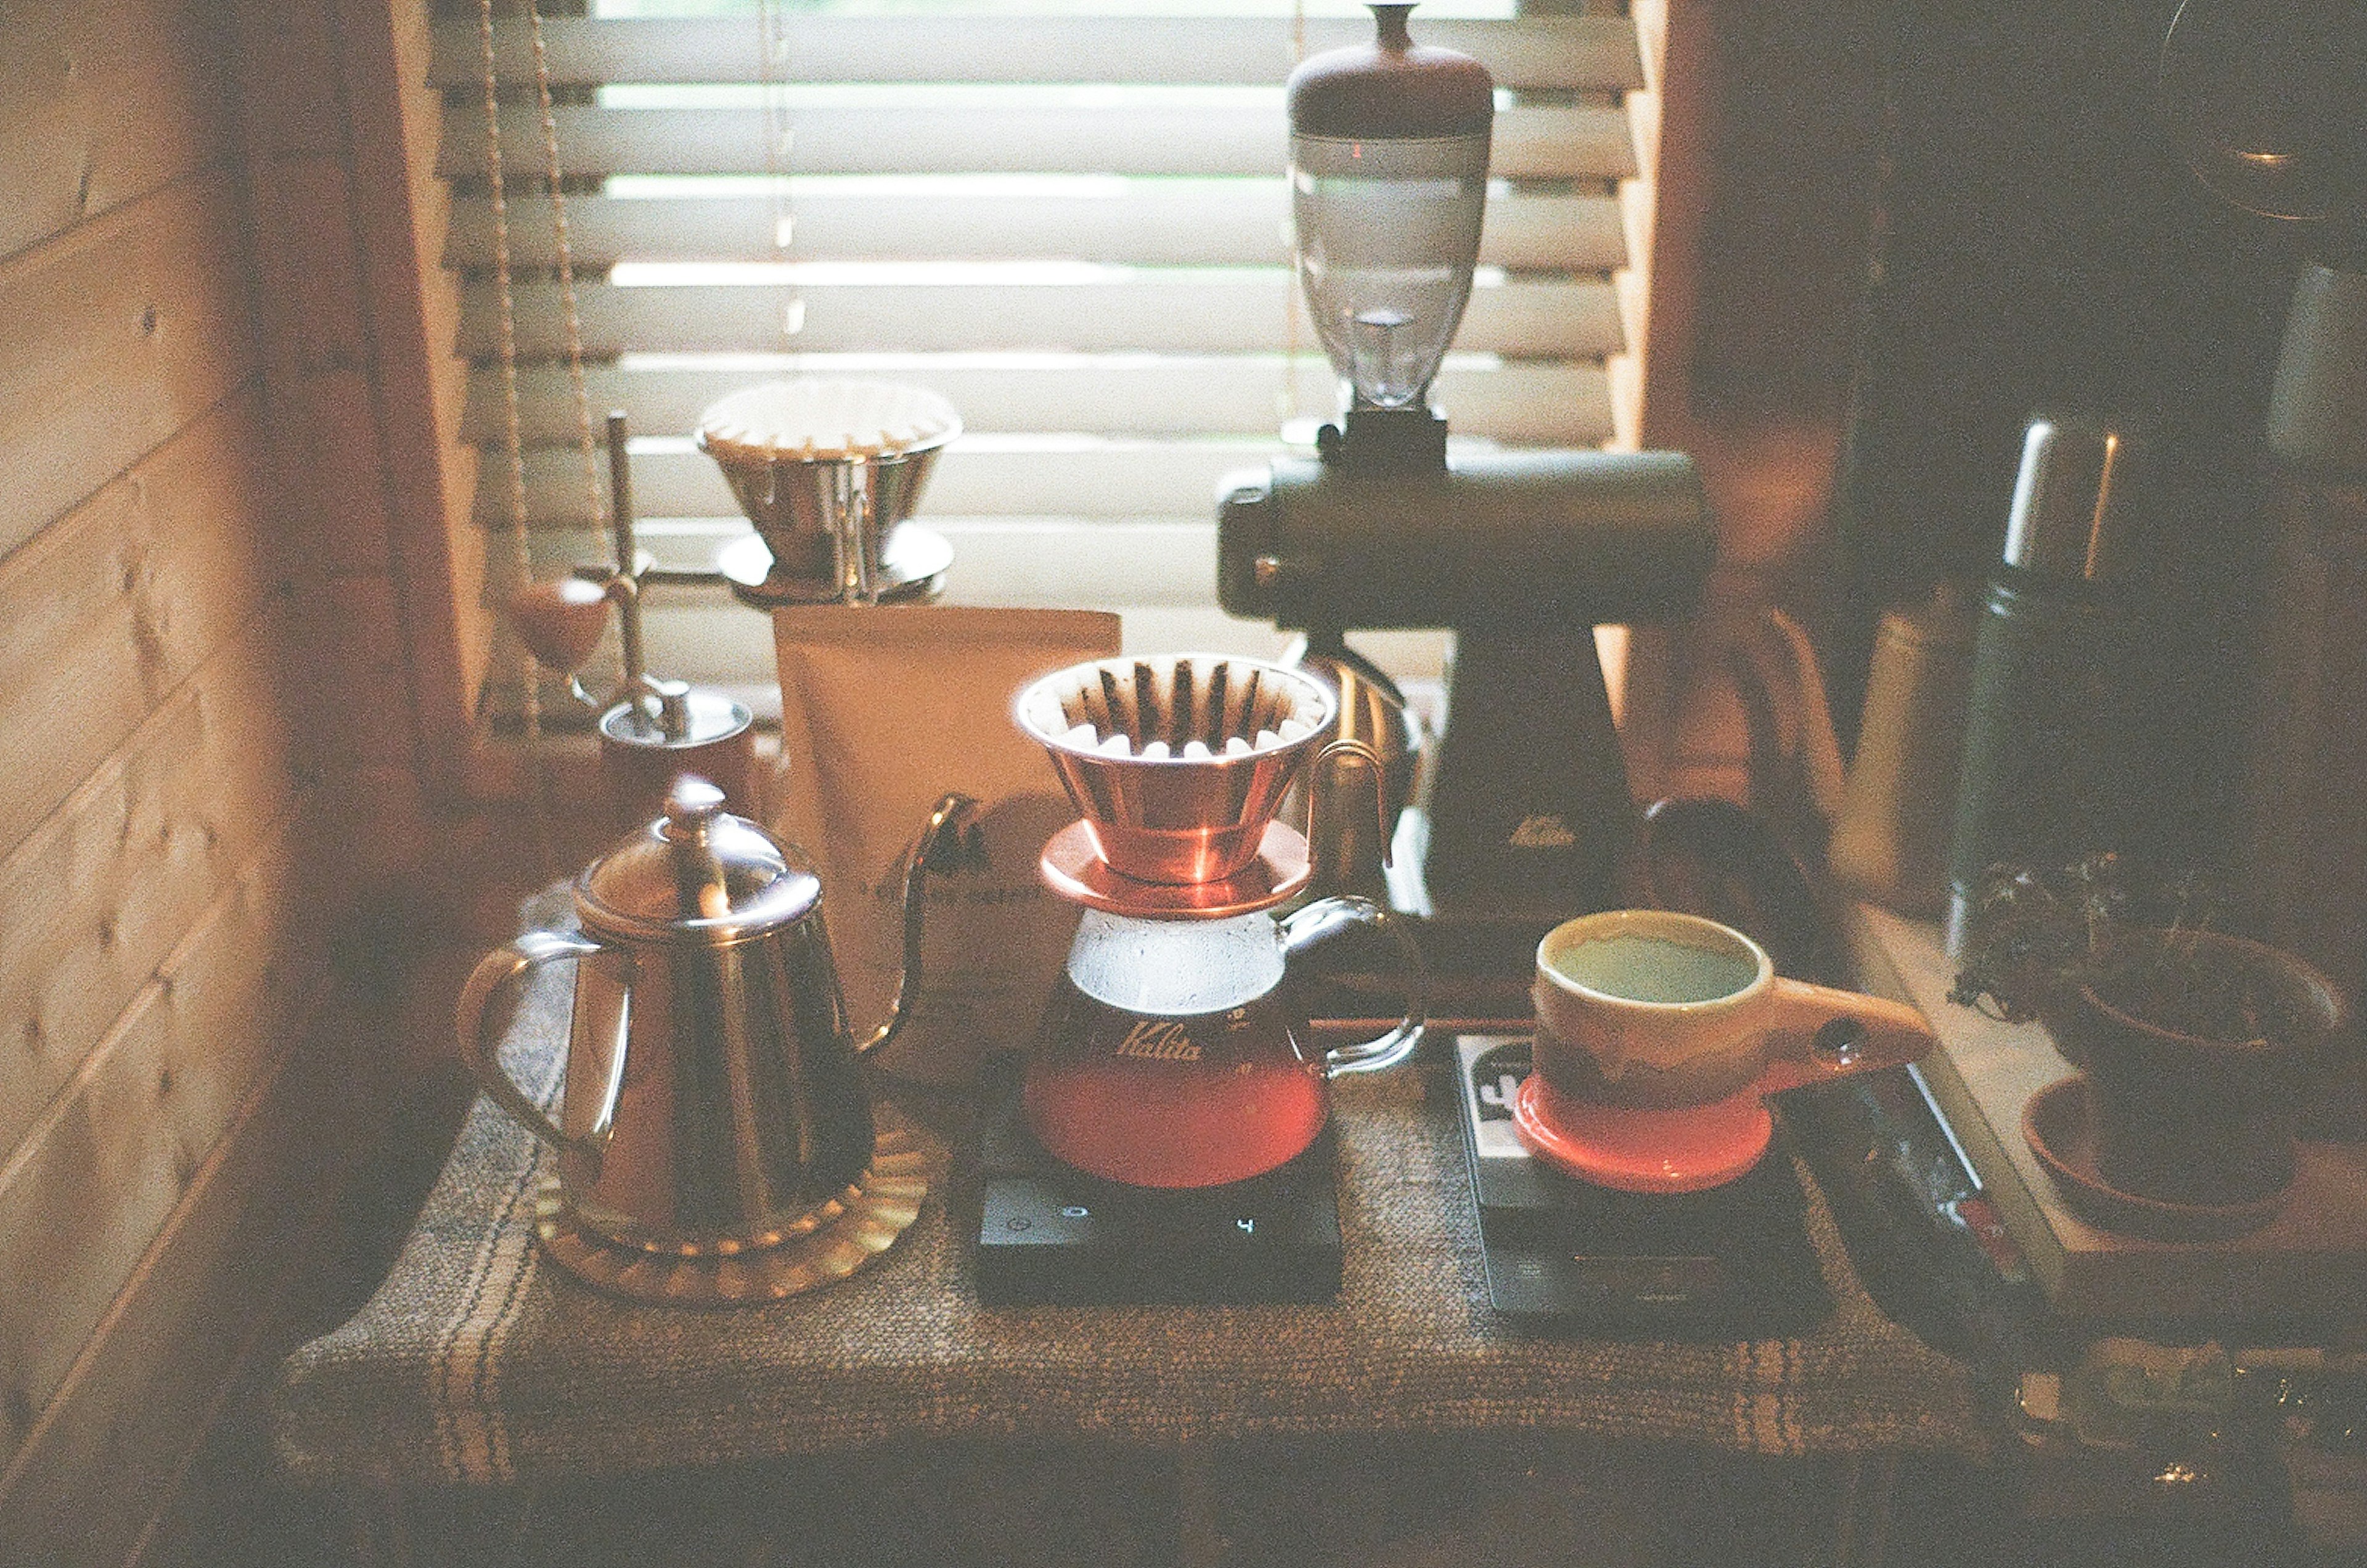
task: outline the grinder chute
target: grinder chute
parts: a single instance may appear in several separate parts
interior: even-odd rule
[[[1426,919],[1424,945],[1435,969],[1525,977],[1537,937],[1561,919],[1610,905],[1633,810],[1592,628],[1682,615],[1696,605],[1716,547],[1697,473],[1684,454],[1562,451],[1446,452],[1446,420],[1426,398],[1473,285],[1486,192],[1494,89],[1486,70],[1467,56],[1411,42],[1405,4],[1376,5],[1376,41],[1310,58],[1290,77],[1291,171],[1299,274],[1330,360],[1347,389],[1342,419],[1319,434],[1318,454],[1227,479],[1220,491],[1219,597],[1227,612],[1307,632],[1312,664],[1345,658],[1347,630],[1452,627],[1457,636],[1444,732],[1399,833],[1392,900]]]

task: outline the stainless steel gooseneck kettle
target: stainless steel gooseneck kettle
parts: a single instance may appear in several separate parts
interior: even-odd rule
[[[907,862],[903,974],[889,1019],[859,1043],[853,1035],[823,922],[819,880],[799,854],[751,821],[723,811],[721,790],[688,776],[674,784],[665,814],[581,873],[573,889],[583,935],[534,931],[482,959],[462,992],[456,1019],[462,1058],[501,1109],[560,1152],[561,1201],[578,1228],[619,1245],[690,1257],[767,1247],[805,1234],[872,1161],[875,1129],[857,1060],[895,1035],[918,988],[924,880],[939,843],[952,844],[975,803],[957,794],[939,801]],[[553,1121],[497,1063],[484,1016],[496,991],[534,966],[564,958],[578,962],[562,1106]]]

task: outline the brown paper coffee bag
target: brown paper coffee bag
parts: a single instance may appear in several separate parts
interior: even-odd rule
[[[776,610],[774,622],[783,697],[782,750],[773,794],[776,830],[806,851],[821,876],[832,950],[858,1038],[886,1018],[901,964],[902,859],[937,798],[957,790],[980,802],[980,819],[948,874],[930,876],[922,985],[904,1031],[879,1056],[897,1076],[942,1086],[970,1083],[986,1055],[1028,1046],[1076,927],[1077,910],[1043,888],[1036,866],[1046,840],[1075,816],[1041,748],[1025,739],[1010,716],[1015,693],[1042,673],[1119,652],[1119,617],[1102,613],[926,606],[831,606]]]

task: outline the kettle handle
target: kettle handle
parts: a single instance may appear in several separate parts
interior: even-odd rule
[[[587,956],[602,950],[600,944],[583,938],[549,931],[533,931],[487,954],[479,963],[464,987],[456,1010],[457,1035],[462,1062],[498,1107],[537,1137],[563,1152],[579,1146],[516,1084],[496,1058],[495,1043],[485,1036],[484,1015],[496,991],[534,967],[546,963]]]
[[[944,856],[958,851],[961,829],[976,821],[979,802],[961,793],[949,793],[939,799],[918,837],[907,852],[902,902],[902,957],[898,984],[887,1021],[854,1047],[858,1056],[886,1045],[903,1027],[912,999],[918,996],[922,983],[922,953],[927,873]]]
[[[1410,975],[1405,1014],[1398,1025],[1373,1040],[1334,1048],[1324,1055],[1323,1066],[1326,1077],[1353,1072],[1378,1071],[1398,1065],[1418,1046],[1425,1028],[1429,976],[1426,963],[1405,919],[1366,898],[1344,895],[1318,900],[1295,911],[1280,922],[1285,962],[1350,929],[1364,926],[1385,931],[1397,943]]]

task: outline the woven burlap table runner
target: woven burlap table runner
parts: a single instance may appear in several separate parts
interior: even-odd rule
[[[549,1158],[527,1134],[481,1100],[386,1282],[356,1317],[288,1359],[273,1394],[273,1438],[291,1478],[388,1484],[486,1483],[734,1461],[934,1438],[1109,1439],[1168,1445],[1265,1435],[1552,1430],[1788,1455],[1900,1449],[1976,1450],[1981,1444],[1965,1371],[1882,1315],[1857,1280],[1811,1181],[1810,1228],[1836,1306],[1820,1326],[1798,1338],[1736,1344],[1627,1342],[1524,1334],[1490,1313],[1463,1156],[1441,1074],[1411,1068],[1335,1085],[1347,1276],[1335,1303],[1309,1306],[985,1308],[976,1300],[968,1246],[948,1221],[943,1182],[895,1247],[854,1278],[779,1304],[717,1310],[633,1306],[596,1294],[538,1256],[533,1195]],[[568,1011],[567,975],[546,972],[529,984],[503,1055],[528,1088],[554,1082]]]

